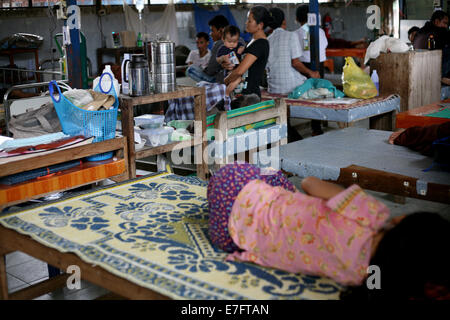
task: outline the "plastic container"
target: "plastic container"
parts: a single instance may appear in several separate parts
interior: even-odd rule
[[[371,77],[372,80],[376,87],[377,91],[377,97],[379,94],[379,78],[376,70],[373,70]]]
[[[142,129],[154,129],[161,128],[163,124],[165,118],[164,115],[163,115],[148,114],[137,117],[134,118],[135,124],[135,126],[139,126]]]
[[[170,127],[160,127],[162,128],[151,129],[147,129],[139,131],[140,134],[142,138],[146,140],[146,145],[154,147],[167,144],[171,141],[171,134],[173,133],[174,129]]]
[[[120,86],[118,80],[115,78],[110,65],[106,65],[103,71],[102,70],[102,74],[106,73],[110,73],[112,80],[113,78],[114,89],[117,96],[119,95],[120,91]],[[101,87],[102,91],[106,92],[110,91],[111,85],[111,81],[109,77],[105,77],[102,81]],[[94,90],[97,86],[100,80],[101,75],[93,80],[93,88]]]

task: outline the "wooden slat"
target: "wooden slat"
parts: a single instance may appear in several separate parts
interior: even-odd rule
[[[62,274],[43,281],[18,291],[9,294],[9,300],[22,300],[33,299],[63,287],[66,285],[67,279],[70,275],[66,274]]]
[[[341,169],[337,182],[345,186],[349,186],[355,183],[365,189],[397,195],[445,203],[450,203],[450,185],[445,185],[430,183],[427,184],[427,194],[424,196],[417,193],[416,184],[418,179],[402,175],[364,167],[355,165],[353,165]],[[357,177],[353,177],[355,173]]]
[[[366,49],[352,48],[343,48],[341,49],[326,49],[326,56],[329,57],[346,57],[348,56],[360,58],[365,59]]]
[[[96,154],[120,149],[124,147],[125,138],[123,137],[107,140],[100,142],[81,146],[63,150],[45,155],[33,157],[32,159],[25,159],[3,164],[0,165],[0,176],[5,176],[17,173],[35,169],[82,158]],[[95,153],[92,153],[94,149]]]
[[[120,159],[115,161],[110,160],[110,162],[101,164],[97,163],[91,163],[87,162],[83,164],[82,168],[78,167],[66,170],[59,174],[41,179],[8,186],[0,185],[0,207],[7,205],[8,206],[18,203],[23,202],[52,193],[56,191],[64,191],[88,184],[94,183],[110,177],[114,177],[126,171],[126,159]]]
[[[0,255],[0,299],[5,300],[9,299],[8,292],[7,276],[6,271],[6,256],[7,255],[4,254]]]
[[[122,105],[123,102],[130,103],[133,107],[138,105],[154,103],[179,98],[192,96],[201,95],[204,88],[192,87],[178,86],[177,90],[173,92],[165,93],[154,94],[145,96],[137,97],[132,97],[125,95],[120,95],[119,99],[120,99]]]
[[[247,114],[240,116],[228,119],[228,129],[237,128],[248,124],[266,120],[280,116],[280,111],[276,108],[271,108],[267,109],[261,110],[260,111],[253,113]]]
[[[135,158],[138,159],[160,154],[172,151],[173,150],[177,150],[189,147],[194,146],[194,142],[193,140],[189,140],[187,141],[183,141],[175,142],[164,145],[159,146],[150,148],[144,148],[136,152]]]
[[[72,253],[63,253],[55,249],[45,246],[34,240],[30,237],[19,233],[13,230],[0,226],[0,242],[4,248],[14,251],[20,251],[46,262],[62,270],[67,270],[67,266],[74,265],[79,266],[81,271],[81,278],[126,298],[133,299],[168,299],[168,297],[149,289],[140,286],[125,279],[115,275],[98,266],[94,266],[85,262],[76,255]],[[0,283],[0,293],[3,288],[2,283]],[[0,273],[3,273],[0,265]]]

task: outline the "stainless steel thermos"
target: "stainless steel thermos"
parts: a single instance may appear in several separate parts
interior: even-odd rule
[[[134,54],[131,56],[131,60],[128,64],[128,71],[129,93],[130,96],[142,96],[150,94],[150,83],[149,66],[144,54]]]

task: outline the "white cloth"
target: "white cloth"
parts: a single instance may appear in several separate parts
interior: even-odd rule
[[[125,22],[126,30],[130,30],[135,32],[137,36],[139,32],[145,36],[145,40],[156,40],[158,35],[166,40],[169,40],[175,43],[175,45],[179,44],[178,31],[175,6],[174,4],[174,0],[168,0],[168,3],[164,10],[160,19],[147,23],[149,15],[149,6],[146,6],[142,12],[142,20],[139,20],[139,16],[134,6],[128,6],[125,0],[123,2],[123,7],[125,15]]]
[[[409,51],[409,46],[403,41],[399,39],[387,36],[383,36],[378,39],[370,44],[366,51],[364,63],[365,65],[371,59],[375,59],[379,56],[381,52],[385,53],[389,51],[395,53],[400,53]]]
[[[207,48],[207,53],[202,57],[200,57],[200,54],[198,49],[194,49],[196,50],[191,50],[186,60],[186,63],[193,63],[191,64],[201,67],[203,70],[207,66],[211,55],[211,51],[208,49]]]
[[[320,62],[324,62],[327,58],[326,57],[326,49],[328,45],[328,43],[324,30],[321,28],[319,28],[319,60]],[[302,62],[309,63],[311,62],[310,55],[310,50],[303,50],[303,41],[306,31],[301,27],[293,32],[297,35],[301,45],[303,53],[300,59]]]
[[[268,61],[266,66],[268,77],[268,91],[271,93],[287,94],[294,90],[297,86],[302,85],[306,78],[292,66],[292,59],[300,58],[302,54],[302,49],[298,40],[298,37],[293,33],[280,28],[276,28],[268,38],[270,49]]]

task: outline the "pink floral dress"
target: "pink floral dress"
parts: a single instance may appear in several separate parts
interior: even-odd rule
[[[232,240],[244,251],[231,253],[227,259],[235,259],[251,262],[292,272],[329,277],[344,285],[360,285],[367,275],[367,269],[371,256],[371,247],[374,236],[389,217],[388,207],[364,192],[359,186],[353,185],[327,201],[298,192],[292,192],[280,187],[273,187],[260,180],[252,180],[242,189],[233,205],[228,226]]]

